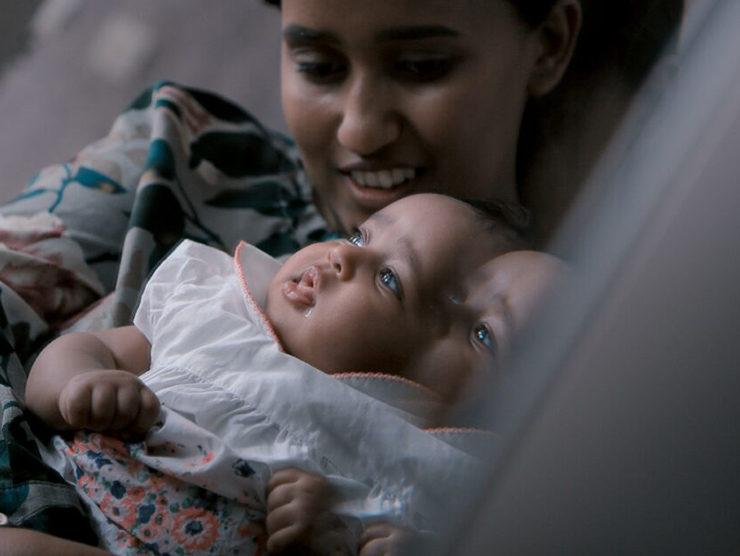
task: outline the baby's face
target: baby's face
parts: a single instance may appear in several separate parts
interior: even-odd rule
[[[286,351],[325,372],[380,372],[403,376],[435,388],[421,380],[427,376],[418,369],[434,368],[433,377],[460,366],[461,359],[476,359],[487,351],[484,341],[478,340],[473,324],[461,337],[459,351],[437,350],[453,331],[448,317],[454,307],[451,300],[470,273],[502,250],[502,241],[482,231],[478,218],[467,205],[445,196],[427,194],[408,197],[390,205],[367,220],[350,239],[315,244],[301,250],[285,263],[270,285],[265,310]]]
[[[428,364],[418,367],[414,379],[442,394],[448,403],[456,402],[474,372],[495,374],[502,359],[506,357],[516,336],[547,292],[567,277],[568,268],[561,260],[544,253],[533,251],[511,251],[491,259],[472,272],[462,283],[455,298],[451,299],[443,316],[448,323],[446,335],[438,340],[433,351],[429,352]],[[476,350],[468,349],[472,344]]]

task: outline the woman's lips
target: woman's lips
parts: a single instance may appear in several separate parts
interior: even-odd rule
[[[413,180],[416,174],[416,170],[412,168],[394,168],[392,169],[373,171],[353,170],[349,172],[349,175],[354,182],[360,186],[384,189],[391,189]]]
[[[412,193],[421,171],[417,170],[404,172],[403,179],[391,181],[389,186],[388,180],[393,172],[362,172],[361,174],[356,171],[342,173],[348,184],[354,201],[360,206],[374,211],[378,210],[399,199]],[[396,178],[401,178],[400,172],[396,172]],[[386,180],[382,186],[380,180]],[[374,185],[366,185],[369,183]]]
[[[295,306],[301,309],[312,308],[316,302],[316,295],[319,285],[320,275],[317,267],[313,266],[303,271],[302,275],[298,279],[289,281],[283,284],[282,291],[285,298]]]

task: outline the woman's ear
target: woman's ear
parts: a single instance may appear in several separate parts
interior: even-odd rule
[[[572,58],[582,21],[582,11],[580,0],[559,0],[553,7],[547,17],[536,29],[539,51],[528,82],[528,93],[533,96],[540,96],[548,93],[559,83]]]

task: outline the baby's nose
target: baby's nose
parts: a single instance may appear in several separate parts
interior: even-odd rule
[[[360,255],[360,248],[349,245],[340,244],[331,249],[328,254],[329,262],[332,269],[336,274],[340,281],[345,281],[349,280],[354,276]]]

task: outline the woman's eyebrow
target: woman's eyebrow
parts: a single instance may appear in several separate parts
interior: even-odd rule
[[[290,44],[294,44],[320,42],[328,44],[337,45],[341,43],[340,39],[334,34],[324,31],[313,30],[303,26],[295,24],[291,24],[285,28],[282,33],[284,40]]]
[[[376,35],[377,42],[392,41],[406,41],[419,40],[444,37],[449,38],[460,38],[461,34],[457,31],[449,27],[442,25],[429,25],[425,26],[408,26],[388,29],[381,32]]]

